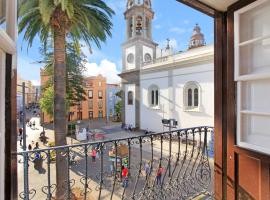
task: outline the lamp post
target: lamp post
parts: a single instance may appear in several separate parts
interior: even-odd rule
[[[23,106],[22,110],[23,108],[23,148],[24,152],[26,149],[26,119],[25,104],[25,82],[23,82],[22,85],[22,89],[23,97],[22,102]]]
[[[25,86],[25,82],[22,82],[22,84],[17,84],[17,86],[22,87],[22,115],[23,131],[23,150],[26,151],[26,124],[26,102],[25,98],[26,94],[36,94],[37,96],[37,91],[34,93],[26,93],[25,90],[27,87],[29,90],[29,87]],[[44,132],[44,128],[43,126],[43,130]]]
[[[172,136],[171,132],[172,128],[177,128],[178,122],[174,119],[162,119],[162,123],[164,127],[168,127],[169,129],[170,136],[169,145],[169,178],[171,175],[171,150],[172,146],[171,141],[172,140],[171,136]]]

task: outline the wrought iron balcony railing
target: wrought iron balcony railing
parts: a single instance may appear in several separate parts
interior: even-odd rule
[[[98,141],[86,143],[25,151],[17,153],[20,161],[18,166],[19,182],[19,198],[24,200],[35,199],[41,200],[46,199],[50,200],[54,199],[55,193],[59,186],[56,184],[55,159],[56,152],[60,152],[67,162],[66,171],[67,169],[67,176],[63,184],[66,185],[65,199],[74,199],[75,192],[80,196],[76,199],[154,199],[152,200],[165,199],[171,200],[178,199],[189,199],[206,192],[212,193],[212,170],[208,156],[208,143],[209,139],[213,133],[213,127],[196,127],[194,128],[182,129],[159,133],[154,133],[133,137],[110,140]],[[92,149],[97,149],[97,155],[95,161],[92,158]],[[127,178],[123,177],[128,170]]]

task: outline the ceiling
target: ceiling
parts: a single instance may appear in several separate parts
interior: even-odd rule
[[[222,11],[226,11],[229,6],[234,3],[238,1],[239,0],[198,0],[201,2],[217,10]]]

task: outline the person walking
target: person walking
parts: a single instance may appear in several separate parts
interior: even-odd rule
[[[149,161],[147,162],[146,162],[144,166],[145,174],[147,176],[151,175],[150,174],[150,169],[151,171],[150,166],[151,162]]]
[[[19,128],[19,134],[18,138],[19,136],[20,146],[22,146],[23,134],[23,129],[21,128]]]
[[[30,143],[28,146],[28,150],[31,151],[32,149],[32,145]]]
[[[35,121],[33,121],[32,126],[33,124],[33,128],[35,131]]]
[[[128,168],[123,165],[122,166],[122,181],[123,179],[122,185],[124,188],[128,187]]]
[[[159,167],[157,171],[156,178],[157,183],[156,181],[157,185],[161,185],[161,181],[163,170],[162,165],[161,167],[161,163],[160,162]]]
[[[96,160],[96,155],[97,153],[95,147],[93,147],[92,150],[92,162],[94,162],[95,164]]]

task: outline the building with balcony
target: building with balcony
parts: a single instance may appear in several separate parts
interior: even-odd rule
[[[68,115],[68,121],[85,120],[103,118],[105,118],[107,113],[106,112],[107,103],[106,100],[107,99],[106,94],[107,96],[106,89],[107,87],[106,78],[101,75],[97,75],[99,76],[85,77],[84,82],[85,98],[86,99],[80,102],[79,102],[75,105],[71,106]],[[41,69],[41,88],[46,85],[46,84],[49,79],[49,77],[44,70]],[[54,119],[47,114],[45,113],[41,115],[43,115],[44,121],[46,123],[50,123]],[[42,93],[41,91],[41,95],[42,97]]]
[[[97,75],[99,76],[86,77],[84,80],[84,89],[86,93],[85,100],[80,102],[79,104],[71,107],[70,110],[69,115],[69,119],[70,121],[77,120],[88,120],[101,118],[105,118],[106,116],[106,106],[107,108],[106,101],[106,89],[107,87],[106,78],[101,75]]]
[[[18,113],[22,107],[22,84],[24,81],[25,85],[25,106],[28,107],[33,104],[37,103],[38,99],[38,92],[37,87],[33,85],[33,83],[29,80],[25,80],[21,78],[19,74],[17,76],[17,107]]]

